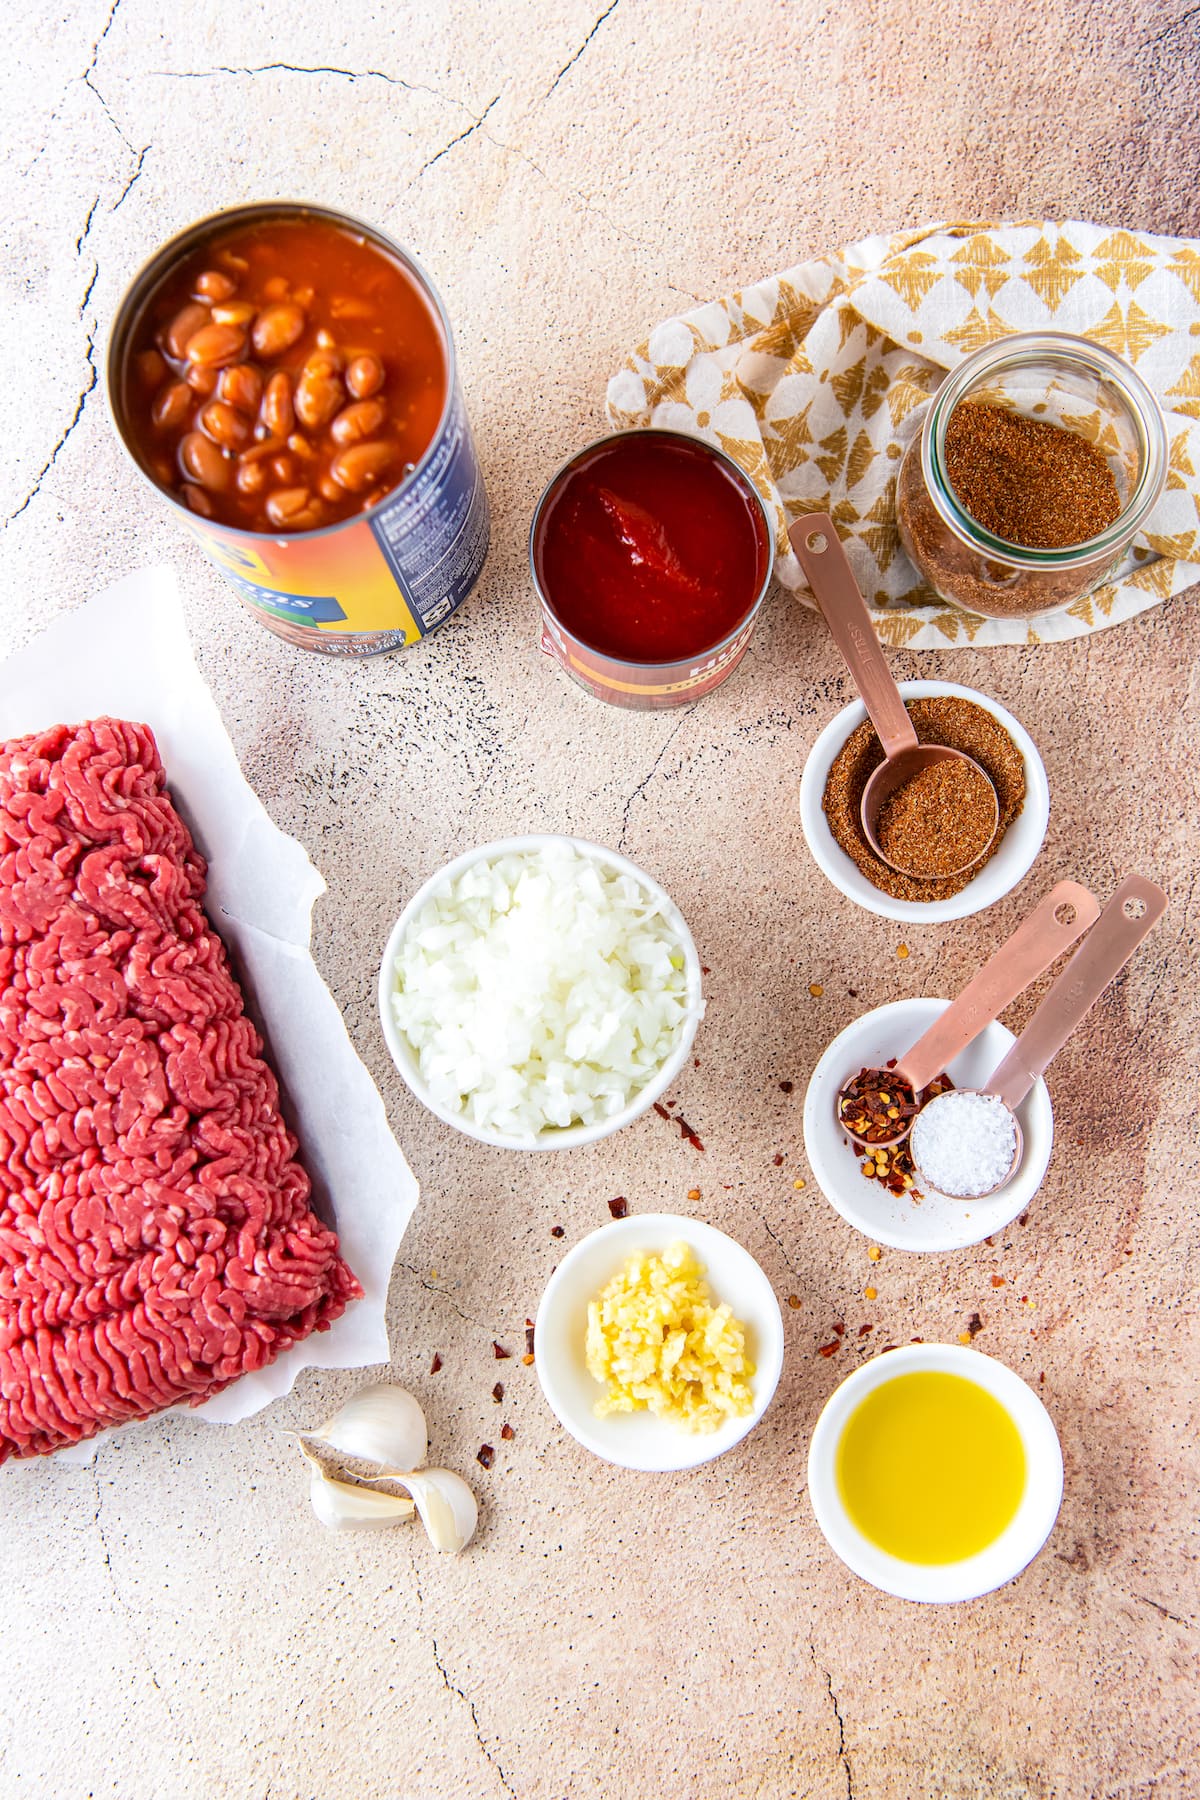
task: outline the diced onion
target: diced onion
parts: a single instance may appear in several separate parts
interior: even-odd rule
[[[515,1142],[530,1143],[547,1128],[604,1122],[618,1114],[670,1058],[688,1020],[684,947],[660,900],[632,876],[563,842],[474,863],[427,899],[410,924],[395,961],[394,1018],[438,1107]]]

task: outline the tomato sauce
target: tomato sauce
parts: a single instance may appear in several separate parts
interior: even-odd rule
[[[761,510],[745,483],[706,443],[660,432],[632,432],[600,443],[568,467],[540,509],[533,548],[534,567],[552,615],[578,640],[602,655],[630,664],[671,664],[699,657],[721,644],[751,612],[761,595],[769,566],[770,546]]]
[[[249,531],[289,535],[343,521],[373,505],[412,472],[437,433],[448,393],[448,359],[439,320],[415,280],[373,242],[323,217],[280,216],[221,231],[180,260],[151,293],[131,334],[121,389],[130,447],[158,485],[203,517]]]

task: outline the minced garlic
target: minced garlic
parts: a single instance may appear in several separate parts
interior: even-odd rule
[[[685,1243],[676,1240],[661,1254],[636,1252],[589,1305],[585,1360],[590,1374],[609,1390],[594,1406],[596,1417],[646,1408],[692,1432],[712,1432],[732,1417],[748,1415],[755,1405],[750,1383],[755,1368],[745,1351],[745,1329],[726,1304],[713,1305],[703,1269]]]

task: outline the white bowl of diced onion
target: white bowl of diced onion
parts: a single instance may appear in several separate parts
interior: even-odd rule
[[[394,1064],[414,1095],[442,1121],[478,1141],[509,1150],[574,1149],[612,1134],[646,1111],[677,1078],[687,1059],[704,1009],[699,958],[683,916],[661,886],[624,856],[586,840],[553,834],[531,834],[488,843],[449,862],[411,897],[389,937],[379,975],[379,1018]]]

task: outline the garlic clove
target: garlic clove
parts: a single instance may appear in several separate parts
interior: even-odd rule
[[[301,1434],[329,1445],[344,1455],[406,1470],[419,1469],[424,1463],[429,1445],[424,1412],[415,1397],[401,1386],[387,1384],[370,1384],[351,1397],[319,1430]]]
[[[398,1495],[381,1493],[370,1487],[362,1487],[333,1479],[310,1457],[312,1465],[310,1495],[313,1509],[321,1523],[333,1530],[389,1528],[413,1516],[414,1501]]]
[[[432,1542],[439,1551],[458,1553],[470,1542],[477,1526],[478,1509],[474,1494],[465,1481],[453,1472],[441,1469],[427,1469],[420,1472],[389,1471],[371,1479],[394,1481],[410,1493]]]

